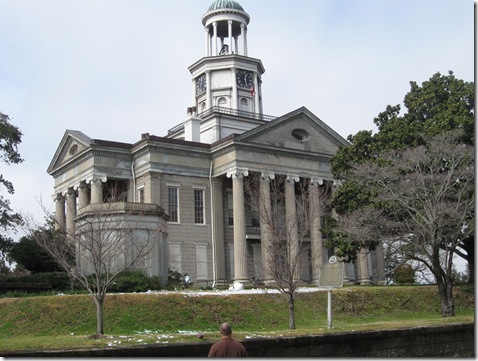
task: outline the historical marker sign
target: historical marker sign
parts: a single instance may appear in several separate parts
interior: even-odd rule
[[[343,262],[338,262],[336,258],[332,256],[329,261],[329,263],[321,265],[320,269],[319,282],[319,287],[343,287],[344,271],[345,267]]]

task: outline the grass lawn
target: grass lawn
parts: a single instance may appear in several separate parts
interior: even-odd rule
[[[105,304],[105,337],[98,339],[89,337],[96,332],[96,316],[94,303],[89,295],[43,296],[16,298],[0,298],[0,351],[42,348],[100,347],[163,343],[215,341],[219,338],[217,328],[221,322],[230,321],[237,339],[302,335],[349,331],[387,329],[451,323],[474,322],[474,288],[469,286],[455,287],[456,318],[441,318],[437,286],[399,286],[369,287],[360,286],[333,290],[333,329],[327,329],[327,292],[323,291],[299,294],[296,303],[296,330],[288,330],[288,311],[286,298],[279,294],[242,294],[221,296],[217,295],[198,296],[194,294],[108,294]],[[202,331],[206,336],[201,340],[195,335]]]

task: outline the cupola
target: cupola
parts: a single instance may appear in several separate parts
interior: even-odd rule
[[[205,50],[206,56],[212,56],[232,54],[237,54],[247,56],[247,26],[250,20],[249,16],[240,4],[233,0],[217,0],[210,5],[206,13],[202,18],[202,22],[205,28],[206,35],[206,48]]]

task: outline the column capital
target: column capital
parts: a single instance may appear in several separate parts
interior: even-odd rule
[[[86,187],[86,180],[83,180],[78,183],[74,185],[73,184],[73,189],[75,190],[82,189]]]
[[[264,171],[266,172],[261,172],[261,180],[271,180],[275,179],[275,174],[274,172],[270,172]]]
[[[236,178],[241,177],[241,178],[249,175],[249,172],[247,168],[243,168],[237,167],[232,169],[227,172],[227,177],[230,178]]]
[[[310,180],[310,184],[313,185],[322,185],[324,184],[324,180],[321,178],[315,177],[311,177]]]
[[[295,183],[299,182],[300,178],[298,175],[288,174],[287,173],[286,182],[297,182]]]
[[[107,181],[107,176],[105,175],[94,175],[85,179],[86,183],[89,184],[93,182],[95,182],[99,180],[104,183]]]

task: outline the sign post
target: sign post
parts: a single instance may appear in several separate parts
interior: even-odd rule
[[[331,329],[332,327],[332,289],[338,287],[343,287],[344,269],[344,262],[338,262],[336,256],[330,256],[328,264],[324,264],[321,266],[319,278],[319,287],[327,287],[328,292],[327,303],[327,310],[328,328]]]
[[[329,287],[328,290],[328,301],[327,305],[328,315],[327,319],[328,321],[328,328],[331,329],[332,329],[332,287]]]

